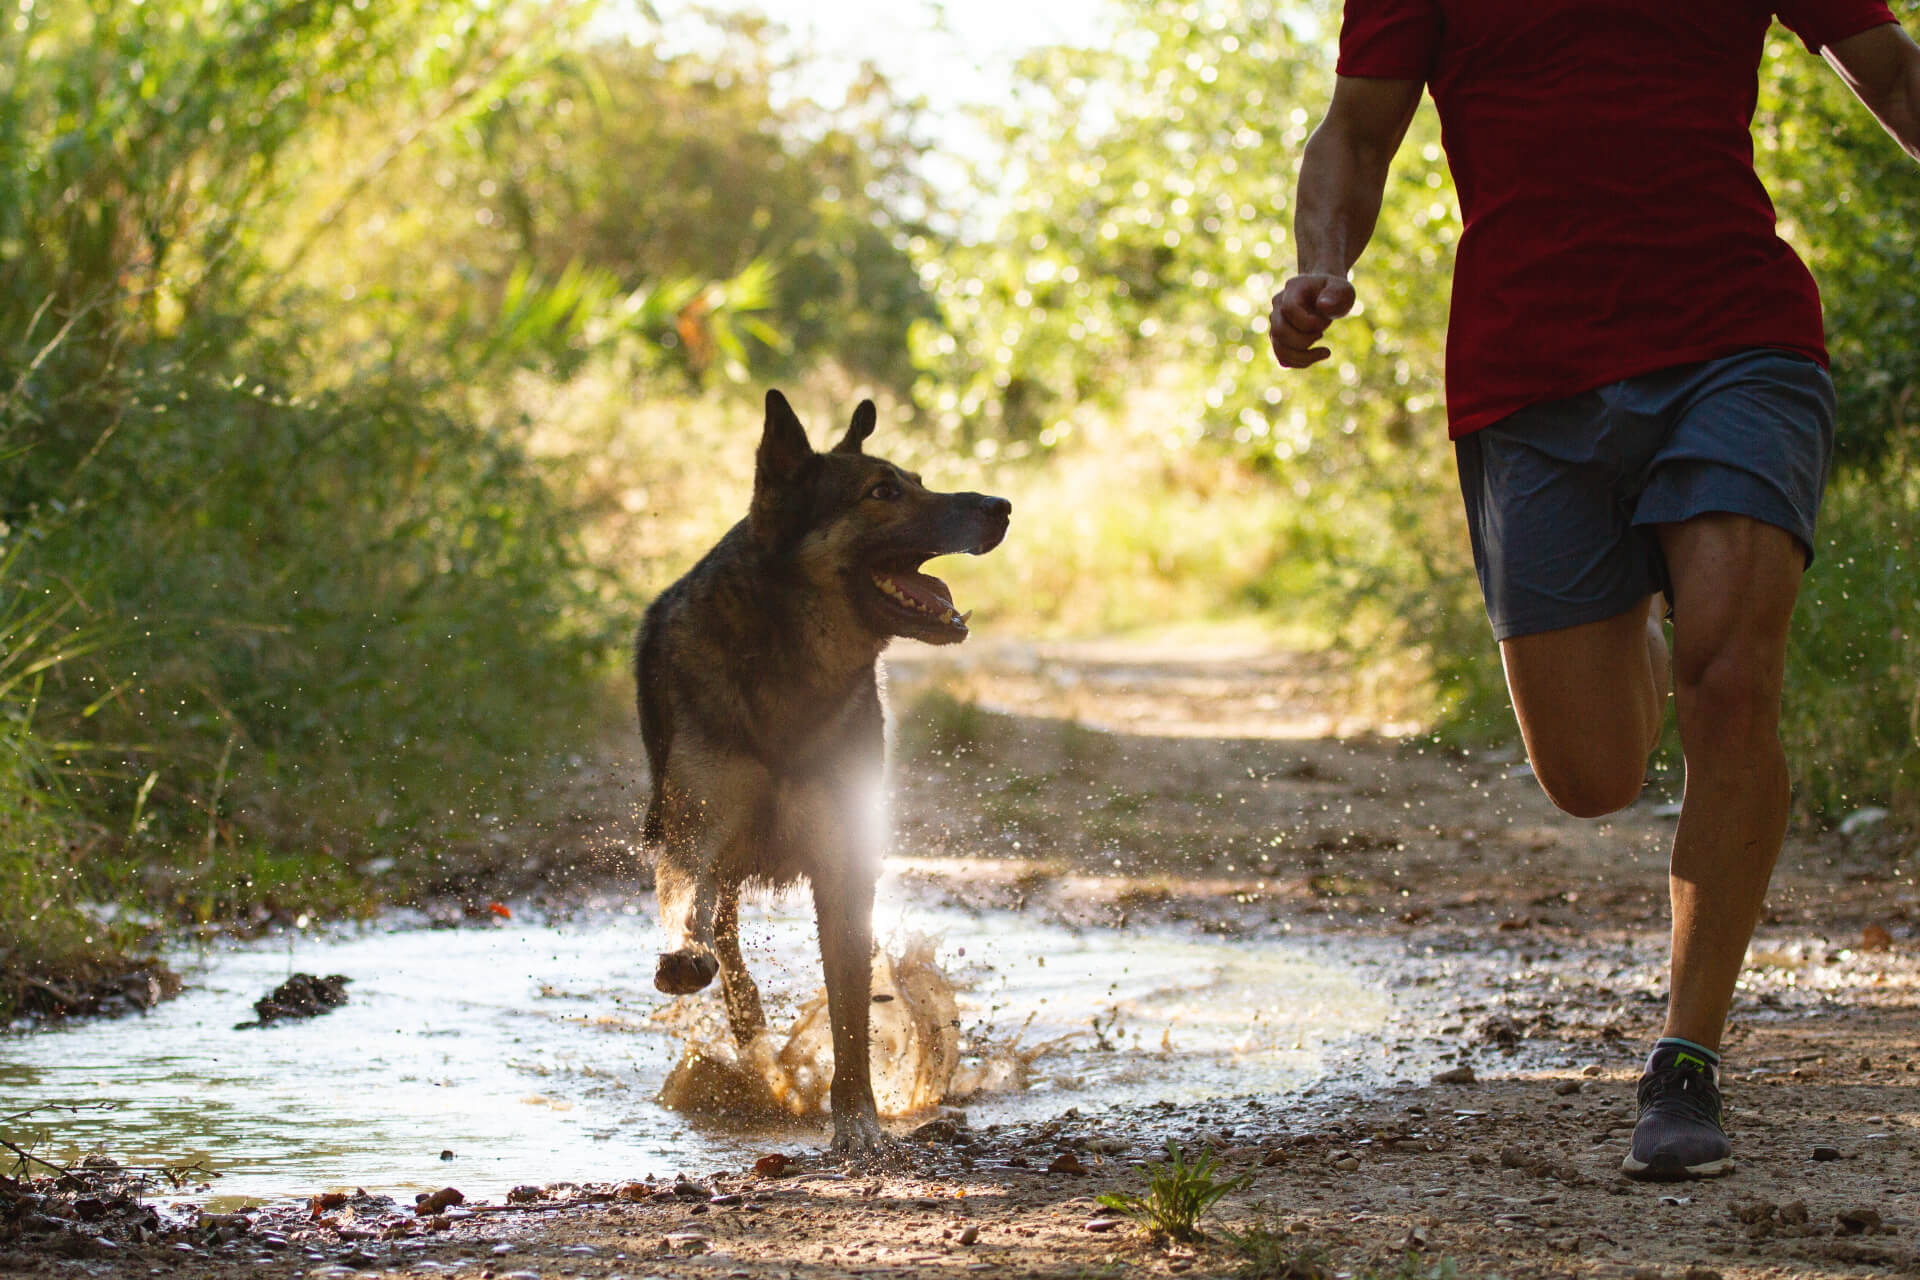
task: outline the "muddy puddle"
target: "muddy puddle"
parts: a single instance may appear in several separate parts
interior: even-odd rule
[[[212,1196],[273,1198],[338,1187],[400,1192],[455,1183],[472,1196],[569,1178],[605,1180],[724,1167],[771,1149],[821,1145],[827,1128],[817,1119],[731,1129],[663,1107],[659,1091],[691,1042],[716,1036],[719,1002],[711,993],[676,1005],[650,986],[657,936],[649,901],[599,904],[561,919],[531,920],[524,910],[490,925],[436,930],[402,918],[294,942],[230,945],[171,958],[189,977],[189,991],[138,1020],[100,1022],[0,1038],[0,1092],[10,1113],[47,1102],[98,1106],[4,1135],[56,1160],[96,1147],[140,1164],[199,1159],[219,1173]],[[974,1126],[1118,1106],[1298,1092],[1322,1073],[1332,1047],[1375,1032],[1392,1016],[1391,998],[1355,972],[1269,938],[1253,943],[1172,930],[1076,930],[1011,912],[968,911],[916,899],[891,878],[882,885],[876,932],[898,952],[918,937],[953,992],[959,1033],[953,1085]],[[778,1028],[791,1024],[820,985],[811,912],[800,897],[743,909],[742,940]],[[256,999],[297,970],[351,977],[346,1005],[315,1019],[236,1031]]]

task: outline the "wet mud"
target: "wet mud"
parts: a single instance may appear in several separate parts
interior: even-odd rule
[[[718,1167],[580,1167],[577,1179],[464,1196],[422,1213],[406,1196],[276,1200],[238,1213],[151,1195],[160,1230],[88,1259],[87,1275],[182,1276],[708,1277],[1261,1275],[1772,1278],[1920,1272],[1920,918],[1912,837],[1882,824],[1857,837],[1798,830],[1790,839],[1728,1028],[1725,1091],[1738,1171],[1714,1182],[1644,1186],[1619,1176],[1639,1063],[1664,1011],[1665,848],[1672,835],[1676,779],[1614,819],[1583,823],[1553,812],[1514,758],[1448,754],[1327,708],[1340,683],[1313,663],[1183,645],[1174,650],[1035,648],[894,669],[903,744],[896,778],[899,875],[915,896],[989,921],[1004,913],[1104,937],[1175,928],[1241,952],[1302,946],[1351,966],[1393,1000],[1385,1019],[1326,1047],[1317,1079],[1301,1087],[1183,1101],[1123,1099],[1097,1085],[1053,1113],[999,1123],[961,1109],[892,1123],[899,1143],[877,1164],[844,1168],[823,1159],[824,1125],[802,1126]],[[1111,1214],[1098,1197],[1141,1190],[1169,1140],[1246,1182],[1201,1222],[1207,1240],[1173,1244]],[[19,1237],[0,1244],[0,1274],[74,1275],[72,1258]],[[1106,1042],[1099,1005],[1089,1004],[1083,1051]],[[1235,1012],[1251,1027],[1262,1012],[1251,998]]]
[[[278,1022],[318,1017],[345,1004],[348,998],[346,987],[353,979],[340,973],[321,977],[305,973],[296,973],[254,1002],[255,1019],[235,1024],[235,1030],[266,1027]]]

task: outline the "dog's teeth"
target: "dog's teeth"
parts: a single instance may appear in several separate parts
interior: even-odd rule
[[[952,620],[958,624],[963,626],[968,623],[972,615],[972,610],[967,611],[953,616]]]

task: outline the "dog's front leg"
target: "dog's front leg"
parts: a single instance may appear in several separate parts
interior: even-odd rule
[[[832,1154],[852,1158],[870,1156],[885,1143],[871,1083],[869,1024],[873,962],[871,928],[875,878],[862,869],[840,867],[815,875],[813,886],[826,985],[834,1055],[834,1074],[829,1091],[834,1130]]]
[[[663,841],[656,860],[656,893],[667,946],[658,957],[654,985],[668,994],[688,994],[706,988],[720,968],[714,931],[722,895],[738,886],[722,884],[721,875],[729,853],[739,842],[752,838],[752,822],[764,791],[764,777],[740,767],[725,772],[710,765],[702,781],[721,783],[698,794],[670,784],[663,798],[669,809],[663,816]]]
[[[739,885],[727,884],[722,888],[715,927],[715,951],[730,1028],[737,1043],[744,1046],[752,1042],[765,1028],[765,1015],[757,987],[747,969],[739,946],[738,927]]]

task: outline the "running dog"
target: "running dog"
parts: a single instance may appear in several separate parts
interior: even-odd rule
[[[918,475],[861,450],[877,421],[873,402],[861,401],[843,437],[828,451],[816,452],[785,397],[769,391],[748,516],[647,609],[635,645],[639,719],[653,785],[644,827],[668,949],[658,956],[655,986],[670,995],[700,991],[718,974],[732,1034],[743,1046],[765,1027],[761,999],[738,948],[737,908],[744,885],[784,886],[807,878],[814,896],[835,1058],[830,1098],[836,1156],[868,1156],[884,1142],[870,1080],[869,1047],[874,892],[885,838],[882,802],[885,730],[876,660],[895,636],[944,646],[967,638],[969,614],[956,611],[948,587],[919,568],[936,555],[990,552],[1006,535],[1012,504],[996,496],[928,491]]]

